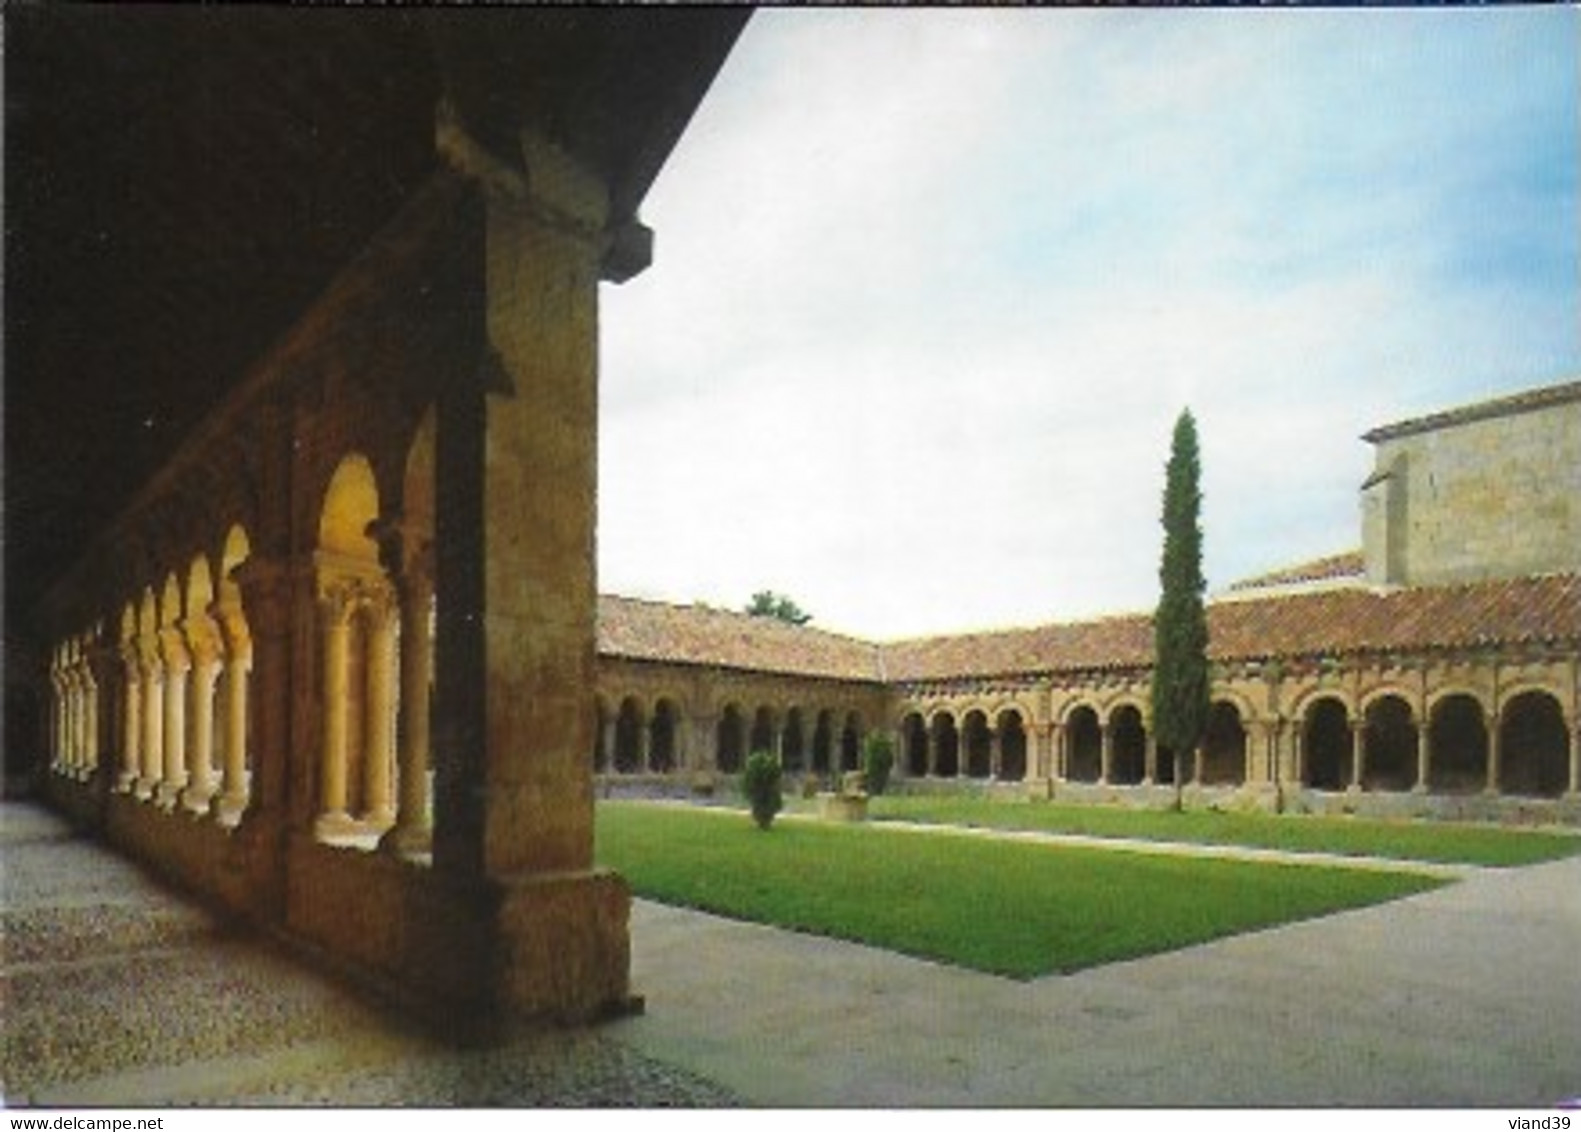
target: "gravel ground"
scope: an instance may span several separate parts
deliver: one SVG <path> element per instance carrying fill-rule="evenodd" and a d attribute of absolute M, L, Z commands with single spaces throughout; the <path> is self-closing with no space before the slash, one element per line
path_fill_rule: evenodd
<path fill-rule="evenodd" d="M 663 1063 L 597 1030 L 539 1032 L 487 1050 L 459 1050 L 436 1043 L 397 1018 L 295 963 L 264 942 L 237 934 L 158 885 L 130 864 L 89 842 L 73 838 L 62 822 L 36 807 L 0 804 L 0 843 L 4 864 L 0 911 L 0 1004 L 4 1005 L 0 1092 L 6 1105 L 155 1105 L 563 1107 L 722 1107 L 741 1103 L 737 1095 L 694 1074 Z"/>

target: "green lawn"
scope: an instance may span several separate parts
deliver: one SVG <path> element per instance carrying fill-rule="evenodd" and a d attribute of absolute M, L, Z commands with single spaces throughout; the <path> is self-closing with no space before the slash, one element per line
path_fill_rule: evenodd
<path fill-rule="evenodd" d="M 638 896 L 840 938 L 1011 977 L 1028 978 L 1172 950 L 1211 939 L 1396 898 L 1435 887 L 1439 880 L 1414 874 L 1293 865 L 1276 865 L 1061 847 L 915 831 L 894 827 L 780 821 L 764 833 L 742 812 L 605 800 L 597 805 L 597 859 L 625 875 Z"/>
<path fill-rule="evenodd" d="M 1581 853 L 1581 835 L 1437 821 L 1385 821 L 1358 818 L 1223 812 L 1196 810 L 1180 812 L 1101 806 L 956 797 L 914 797 L 887 795 L 870 800 L 871 818 L 1019 830 L 1058 832 L 1110 838 L 1127 838 L 1245 846 L 1409 860 L 1497 866 L 1519 866 Z"/>

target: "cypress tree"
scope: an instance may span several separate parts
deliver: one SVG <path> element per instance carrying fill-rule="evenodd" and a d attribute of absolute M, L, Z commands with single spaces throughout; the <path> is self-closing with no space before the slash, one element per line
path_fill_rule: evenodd
<path fill-rule="evenodd" d="M 1151 691 L 1155 739 L 1173 753 L 1177 809 L 1181 799 L 1184 756 L 1196 751 L 1205 733 L 1210 706 L 1207 652 L 1208 635 L 1204 602 L 1205 583 L 1202 572 L 1200 461 L 1195 423 L 1189 409 L 1182 411 L 1174 427 L 1163 502 L 1164 543 L 1160 571 L 1161 594 L 1154 620 L 1155 662 Z"/>

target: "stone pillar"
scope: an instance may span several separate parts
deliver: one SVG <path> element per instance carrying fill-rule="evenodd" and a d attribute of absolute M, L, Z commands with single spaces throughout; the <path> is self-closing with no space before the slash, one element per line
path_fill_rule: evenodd
<path fill-rule="evenodd" d="M 205 616 L 188 619 L 186 635 L 191 657 L 190 702 L 191 741 L 187 753 L 187 782 L 181 796 L 182 805 L 191 812 L 208 814 L 215 791 L 213 777 L 214 690 L 217 676 L 220 647 L 213 623 Z"/>
<path fill-rule="evenodd" d="M 429 815 L 430 689 L 432 674 L 432 648 L 429 613 L 433 600 L 431 545 L 425 540 L 411 553 L 405 555 L 395 579 L 400 611 L 400 708 L 398 760 L 398 799 L 395 825 L 381 839 L 381 850 L 406 855 L 425 853 L 431 849 L 432 827 Z"/>
<path fill-rule="evenodd" d="M 1430 739 L 1430 721 L 1424 719 L 1417 728 L 1417 780 L 1413 788 L 1415 793 L 1427 793 L 1430 788 L 1431 762 Z"/>
<path fill-rule="evenodd" d="M 485 351 L 474 379 L 438 383 L 436 450 L 436 586 L 439 596 L 436 667 L 434 872 L 438 883 L 459 894 L 491 889 L 473 945 L 486 949 L 487 963 L 466 947 L 442 949 L 459 978 L 472 979 L 476 1001 L 527 1013 L 585 1018 L 627 1003 L 629 991 L 629 891 L 617 876 L 593 869 L 593 807 L 588 702 L 596 685 L 597 295 L 608 202 L 603 185 L 566 153 L 535 135 L 525 133 L 508 169 L 478 188 L 482 199 Z M 477 143 L 453 122 L 441 119 L 441 148 L 476 155 Z"/>
<path fill-rule="evenodd" d="M 251 658 L 251 643 L 240 600 L 220 602 L 216 610 L 224 636 L 225 652 L 222 673 L 222 703 L 221 712 L 222 766 L 220 790 L 210 805 L 213 815 L 226 824 L 235 824 L 248 805 L 247 756 L 248 681 Z"/>
<path fill-rule="evenodd" d="M 186 751 L 187 745 L 186 702 L 191 660 L 180 629 L 169 625 L 161 633 L 161 653 L 164 664 L 163 709 L 163 777 L 157 793 L 157 800 L 163 807 L 174 808 L 187 781 Z"/>
<path fill-rule="evenodd" d="M 926 777 L 931 778 L 937 777 L 938 765 L 938 746 L 936 729 L 929 725 L 924 728 L 926 762 Z"/>
<path fill-rule="evenodd" d="M 396 812 L 392 797 L 391 774 L 394 753 L 393 728 L 395 717 L 395 605 L 389 592 L 379 591 L 364 606 L 367 630 L 365 636 L 366 661 L 365 665 L 363 791 L 364 819 L 382 830 L 393 823 Z"/>
<path fill-rule="evenodd" d="M 1488 725 L 1488 756 L 1486 774 L 1485 794 L 1496 795 L 1501 791 L 1502 739 L 1501 717 L 1496 714 Z"/>
<path fill-rule="evenodd" d="M 617 731 L 617 717 L 606 714 L 600 718 L 599 726 L 600 730 L 599 745 L 601 757 L 601 771 L 607 774 L 613 772 L 615 755 Z"/>
<path fill-rule="evenodd" d="M 134 641 L 123 641 L 118 657 L 124 669 L 122 706 L 124 714 L 122 733 L 121 767 L 116 786 L 117 792 L 130 793 L 135 790 L 141 774 L 141 743 L 143 736 L 142 713 L 142 685 L 139 658 Z"/>
<path fill-rule="evenodd" d="M 1569 781 L 1567 793 L 1573 798 L 1581 793 L 1581 715 L 1573 722 L 1570 729 L 1569 760 Z"/>
<path fill-rule="evenodd" d="M 1144 734 L 1144 772 L 1142 786 L 1153 786 L 1157 781 L 1158 775 L 1157 771 L 1158 751 L 1156 739 L 1150 727 L 1146 727 Z"/>
<path fill-rule="evenodd" d="M 1362 788 L 1366 765 L 1366 723 L 1364 719 L 1351 721 L 1352 772 L 1349 789 L 1354 792 L 1359 792 Z"/>
<path fill-rule="evenodd" d="M 350 620 L 356 607 L 349 587 L 342 582 L 320 586 L 319 601 L 322 660 L 319 801 L 315 830 L 320 837 L 348 833 L 352 826 L 347 811 L 347 761 Z"/>
<path fill-rule="evenodd" d="M 996 781 L 1001 777 L 1003 752 L 1003 744 L 1001 728 L 990 728 L 990 778 Z"/>
<path fill-rule="evenodd" d="M 1101 761 L 1100 768 L 1099 785 L 1108 785 L 1112 777 L 1113 761 L 1113 728 L 1107 723 L 1102 723 L 1099 728 L 1100 732 Z"/>
<path fill-rule="evenodd" d="M 149 633 L 139 641 L 139 659 L 142 675 L 143 698 L 142 719 L 143 727 L 141 775 L 135 792 L 140 799 L 152 799 L 160 781 L 164 746 L 163 674 L 154 637 Z"/>
<path fill-rule="evenodd" d="M 1055 721 L 1050 728 L 1051 744 L 1054 765 L 1052 769 L 1055 782 L 1066 782 L 1068 777 L 1068 758 L 1066 730 L 1063 724 Z"/>

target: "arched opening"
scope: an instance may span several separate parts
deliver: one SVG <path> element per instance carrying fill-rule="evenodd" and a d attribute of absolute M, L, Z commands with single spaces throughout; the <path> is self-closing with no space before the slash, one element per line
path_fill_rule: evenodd
<path fill-rule="evenodd" d="M 861 721 L 856 713 L 852 712 L 847 714 L 840 738 L 841 766 L 843 771 L 852 771 L 859 768 L 861 760 Z"/>
<path fill-rule="evenodd" d="M 1070 782 L 1098 783 L 1102 770 L 1102 734 L 1096 709 L 1082 704 L 1071 711 L 1066 724 L 1067 762 L 1066 777 Z"/>
<path fill-rule="evenodd" d="M 1410 707 L 1400 696 L 1383 695 L 1369 704 L 1365 712 L 1363 787 L 1375 791 L 1403 791 L 1411 789 L 1415 782 L 1418 741 L 1418 728 Z"/>
<path fill-rule="evenodd" d="M 798 773 L 804 772 L 807 767 L 807 738 L 805 732 L 803 713 L 801 707 L 791 707 L 787 713 L 785 726 L 782 738 L 782 761 L 787 770 Z"/>
<path fill-rule="evenodd" d="M 677 713 L 673 703 L 667 699 L 660 699 L 656 705 L 650 725 L 648 769 L 656 773 L 667 773 L 675 769 L 677 760 L 676 755 Z"/>
<path fill-rule="evenodd" d="M 1111 713 L 1108 725 L 1112 750 L 1110 783 L 1124 785 L 1133 785 L 1142 783 L 1146 772 L 1146 735 L 1140 710 L 1135 705 L 1121 704 Z"/>
<path fill-rule="evenodd" d="M 1505 705 L 1500 721 L 1500 790 L 1505 793 L 1536 797 L 1560 797 L 1568 787 L 1570 739 L 1559 702 L 1548 692 L 1530 691 L 1513 696 Z"/>
<path fill-rule="evenodd" d="M 828 774 L 831 770 L 834 741 L 832 717 L 829 711 L 825 710 L 819 712 L 813 738 L 812 765 L 815 774 Z"/>
<path fill-rule="evenodd" d="M 630 774 L 639 771 L 643 765 L 643 753 L 642 749 L 644 725 L 641 706 L 634 697 L 627 697 L 622 701 L 616 721 L 614 760 L 615 773 Z"/>
<path fill-rule="evenodd" d="M 321 641 L 320 832 L 327 835 L 348 832 L 347 818 L 361 813 L 383 822 L 389 815 L 394 774 L 395 619 L 376 544 L 370 533 L 380 514 L 379 492 L 371 465 L 364 456 L 352 452 L 340 461 L 328 484 L 319 516 L 316 559 Z"/>
<path fill-rule="evenodd" d="M 940 777 L 956 777 L 960 771 L 960 761 L 959 736 L 953 716 L 947 712 L 941 712 L 933 718 L 933 731 L 936 760 L 935 774 Z"/>
<path fill-rule="evenodd" d="M 768 706 L 760 706 L 756 711 L 750 737 L 749 753 L 765 752 L 775 754 L 774 731 L 774 723 L 772 711 Z"/>
<path fill-rule="evenodd" d="M 722 713 L 716 730 L 716 765 L 718 770 L 724 773 L 735 773 L 741 770 L 744 760 L 745 728 L 741 712 L 735 704 L 729 704 Z"/>
<path fill-rule="evenodd" d="M 925 777 L 927 773 L 927 727 L 920 713 L 912 712 L 905 717 L 902 726 L 904 753 L 904 763 L 908 776 L 919 778 Z"/>
<path fill-rule="evenodd" d="M 1352 734 L 1347 710 L 1340 700 L 1325 695 L 1308 704 L 1302 727 L 1303 783 L 1312 789 L 1330 791 L 1343 790 L 1350 782 L 1352 756 Z"/>
<path fill-rule="evenodd" d="M 1240 784 L 1245 780 L 1246 757 L 1246 734 L 1238 706 L 1228 701 L 1217 701 L 1211 707 L 1202 746 L 1204 762 L 1200 781 L 1205 785 L 1223 785 Z"/>
<path fill-rule="evenodd" d="M 1429 727 L 1430 788 L 1436 792 L 1457 794 L 1480 792 L 1487 784 L 1488 733 L 1481 705 L 1473 696 L 1458 693 L 1444 697 L 1433 707 Z"/>
<path fill-rule="evenodd" d="M 999 734 L 999 778 L 1008 783 L 1020 783 L 1026 776 L 1026 724 L 1021 723 L 1021 713 L 1013 708 L 1007 708 L 999 714 L 998 724 Z"/>
<path fill-rule="evenodd" d="M 987 779 L 991 773 L 991 739 L 985 714 L 981 711 L 974 710 L 967 713 L 963 720 L 962 739 L 965 752 L 965 773 L 968 778 Z"/>
<path fill-rule="evenodd" d="M 997 716 L 997 728 L 1000 745 L 1000 758 L 999 779 L 1006 781 L 1023 781 L 1027 773 L 1027 737 L 1021 714 L 1013 709 L 1006 709 Z"/>

